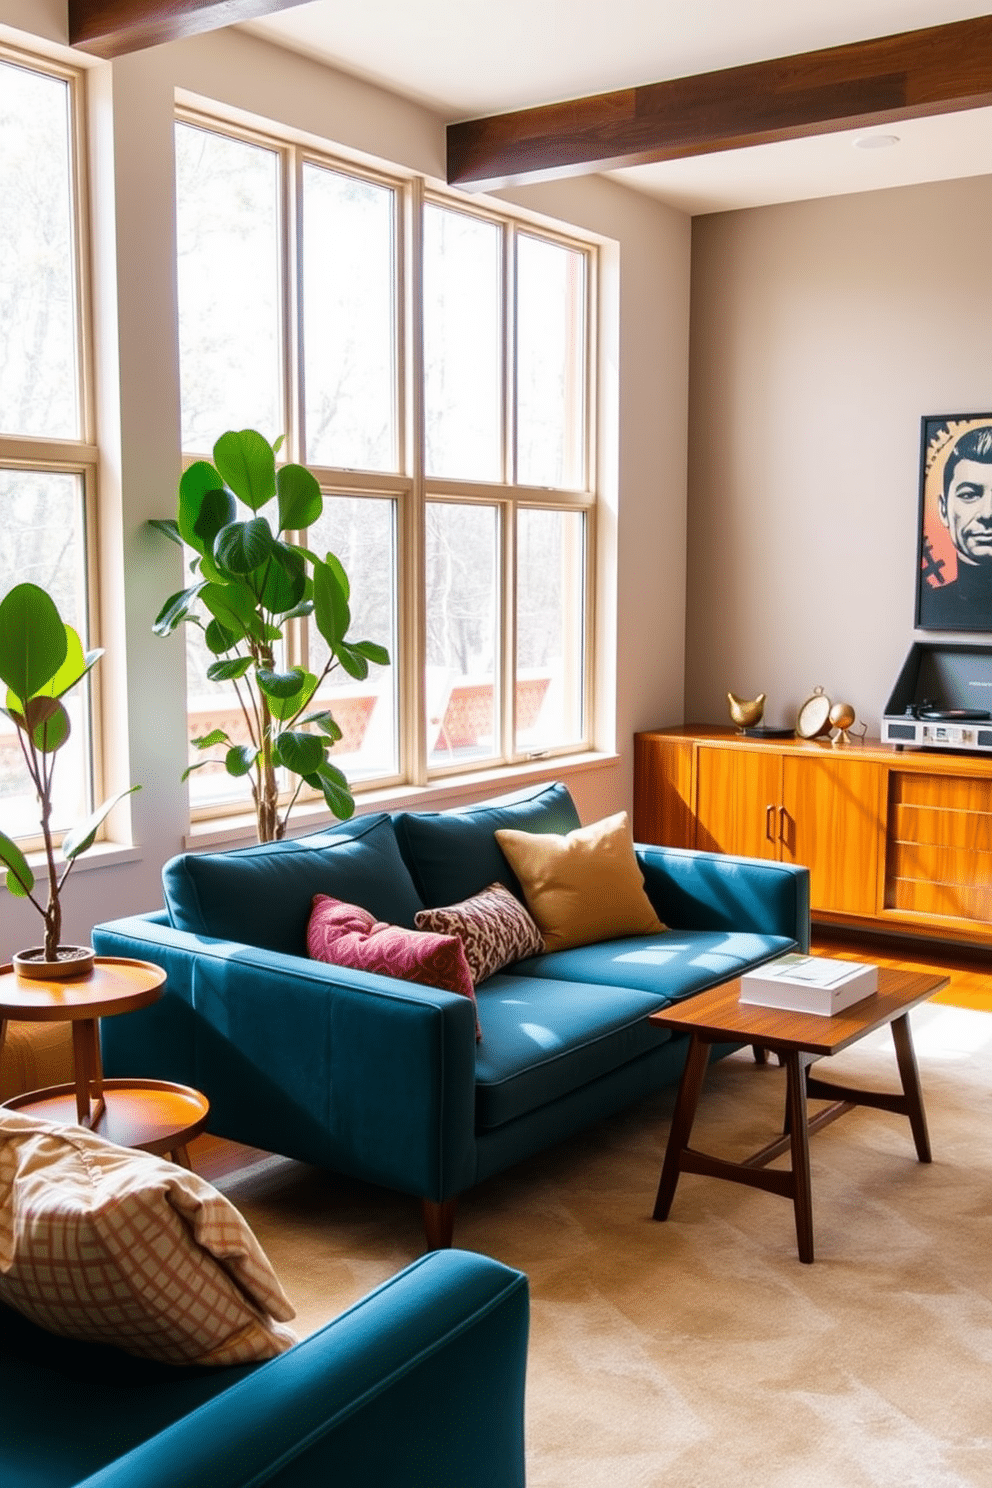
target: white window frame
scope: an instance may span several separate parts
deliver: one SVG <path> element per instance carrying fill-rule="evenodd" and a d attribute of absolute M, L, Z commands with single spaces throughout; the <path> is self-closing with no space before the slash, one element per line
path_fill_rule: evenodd
<path fill-rule="evenodd" d="M 68 86 L 70 216 L 74 250 L 74 309 L 79 435 L 73 439 L 0 433 L 0 468 L 74 475 L 81 479 L 87 632 L 83 642 L 91 648 L 100 645 L 98 501 L 98 447 L 96 441 L 94 381 L 94 344 L 90 242 L 90 197 L 87 164 L 86 84 L 84 71 L 0 43 L 0 61 L 61 80 Z M 98 667 L 86 678 L 88 735 L 86 791 L 89 809 L 103 797 L 104 753 L 101 723 L 103 711 Z M 44 843 L 40 832 L 17 839 L 26 851 L 39 850 Z M 97 834 L 101 840 L 107 836 L 105 824 Z"/>
<path fill-rule="evenodd" d="M 398 768 L 395 773 L 351 782 L 355 796 L 485 775 L 511 774 L 537 759 L 580 756 L 594 749 L 597 538 L 597 357 L 599 252 L 592 236 L 557 230 L 509 208 L 465 196 L 398 169 L 367 166 L 278 134 L 247 127 L 199 107 L 179 105 L 175 121 L 271 150 L 280 157 L 281 350 L 285 441 L 279 459 L 305 462 L 325 495 L 389 498 L 396 502 L 396 644 L 391 660 L 396 682 Z M 393 473 L 329 467 L 305 458 L 304 348 L 302 330 L 302 172 L 309 164 L 387 187 L 395 192 L 396 438 L 399 468 Z M 501 479 L 495 482 L 429 477 L 425 469 L 423 405 L 422 244 L 423 208 L 428 201 L 499 225 L 503 234 Z M 497 507 L 500 631 L 497 642 L 496 680 L 500 738 L 493 756 L 443 764 L 429 763 L 426 721 L 425 512 L 428 501 Z M 520 485 L 513 480 L 515 453 L 514 271 L 516 238 L 521 233 L 565 247 L 585 257 L 584 486 L 574 490 Z M 524 508 L 580 513 L 584 522 L 582 737 L 565 743 L 534 750 L 515 749 L 515 563 L 516 513 Z M 245 814 L 246 801 L 207 803 L 191 810 L 192 821 L 202 822 Z M 183 467 L 211 455 L 209 450 L 183 450 Z M 294 661 L 300 659 L 303 623 L 290 638 Z"/>

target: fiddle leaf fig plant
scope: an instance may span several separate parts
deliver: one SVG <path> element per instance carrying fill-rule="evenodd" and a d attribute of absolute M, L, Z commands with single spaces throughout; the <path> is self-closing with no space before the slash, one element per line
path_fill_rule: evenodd
<path fill-rule="evenodd" d="M 224 433 L 214 446 L 213 462 L 197 461 L 185 471 L 179 485 L 176 518 L 151 524 L 177 543 L 193 550 L 192 585 L 168 598 L 152 628 L 165 637 L 184 624 L 199 626 L 214 660 L 206 670 L 209 680 L 232 684 L 243 719 L 244 735 L 237 740 L 221 727 L 191 742 L 200 751 L 220 751 L 228 775 L 249 778 L 260 843 L 282 839 L 292 809 L 304 784 L 320 793 L 336 819 L 351 817 L 355 804 L 345 776 L 328 755 L 342 734 L 329 709 L 310 704 L 328 675 L 339 667 L 354 680 L 365 680 L 371 664 L 388 665 L 388 651 L 376 642 L 351 639 L 350 582 L 338 558 L 330 551 L 323 557 L 286 539 L 313 526 L 323 511 L 323 497 L 316 477 L 301 464 L 275 465 L 282 439 L 271 444 L 254 429 Z M 302 667 L 283 665 L 290 622 L 310 615 L 330 654 L 319 675 Z M 288 803 L 279 801 L 279 769 L 298 779 Z M 183 777 L 219 758 L 216 753 L 186 769 Z"/>
<path fill-rule="evenodd" d="M 57 753 L 70 737 L 70 718 L 61 698 L 87 675 L 103 653 L 100 649 L 84 652 L 78 633 L 62 619 L 52 598 L 35 584 L 24 583 L 12 588 L 0 604 L 0 678 L 7 687 L 5 713 L 15 726 L 23 758 L 38 799 L 48 885 L 47 904 L 35 895 L 36 877 L 19 844 L 0 830 L 0 862 L 6 867 L 6 887 L 15 896 L 29 899 L 44 920 L 44 960 L 53 963 L 60 960 L 62 917 L 61 893 L 76 860 L 92 846 L 100 827 L 115 805 L 138 786 L 119 792 L 62 837 L 60 866 L 51 822 L 53 775 Z"/>

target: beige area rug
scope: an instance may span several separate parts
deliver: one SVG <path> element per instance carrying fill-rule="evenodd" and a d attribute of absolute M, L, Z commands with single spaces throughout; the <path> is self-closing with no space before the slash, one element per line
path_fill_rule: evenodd
<path fill-rule="evenodd" d="M 930 1004 L 912 1015 L 934 1155 L 932 1166 L 917 1164 L 907 1120 L 862 1107 L 811 1139 L 816 1262 L 797 1262 L 792 1204 L 776 1196 L 697 1176 L 682 1176 L 668 1223 L 650 1218 L 674 1098 L 667 1092 L 484 1185 L 461 1202 L 455 1243 L 492 1254 L 530 1275 L 532 1300 L 527 1422 L 529 1488 L 905 1488 L 992 1485 L 992 1015 Z M 300 1331 L 310 1331 L 415 1256 L 420 1248 L 419 1211 L 414 1202 L 274 1158 L 222 1185 L 248 1216 L 298 1308 Z M 736 1158 L 757 1149 L 778 1130 L 784 1099 L 784 1072 L 774 1064 L 758 1069 L 744 1051 L 714 1066 L 707 1079 L 693 1141 L 700 1148 Z M 817 1071 L 884 1090 L 897 1088 L 890 1033 L 886 1029 Z"/>

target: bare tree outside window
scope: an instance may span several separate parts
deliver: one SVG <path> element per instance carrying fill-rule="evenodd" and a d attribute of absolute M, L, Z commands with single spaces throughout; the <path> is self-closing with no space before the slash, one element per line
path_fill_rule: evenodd
<path fill-rule="evenodd" d="M 303 322 L 306 458 L 317 465 L 376 471 L 397 470 L 395 282 L 395 191 L 344 173 L 306 164 L 303 169 Z"/>
<path fill-rule="evenodd" d="M 0 61 L 0 202 L 0 320 L 4 349 L 0 361 L 0 432 L 50 438 L 80 437 L 75 296 L 76 276 L 70 150 L 69 84 L 64 80 Z"/>
<path fill-rule="evenodd" d="M 498 711 L 495 685 L 498 612 L 496 570 L 497 513 L 495 507 L 431 502 L 426 507 L 427 642 L 426 681 L 430 762 L 451 763 L 457 758 L 492 756 L 499 751 Z"/>
<path fill-rule="evenodd" d="M 177 228 L 180 365 L 183 450 L 189 453 L 208 453 L 219 436 L 228 429 L 256 428 L 276 439 L 284 423 L 281 368 L 279 182 L 280 162 L 278 152 L 181 122 L 176 126 Z"/>
<path fill-rule="evenodd" d="M 517 478 L 524 484 L 580 490 L 585 484 L 584 451 L 585 427 L 585 256 L 575 250 L 521 233 L 517 239 L 516 387 L 517 391 Z"/>
<path fill-rule="evenodd" d="M 497 224 L 429 203 L 424 208 L 424 359 L 425 465 L 429 476 L 493 481 L 501 479 L 502 364 L 501 333 L 502 231 Z"/>

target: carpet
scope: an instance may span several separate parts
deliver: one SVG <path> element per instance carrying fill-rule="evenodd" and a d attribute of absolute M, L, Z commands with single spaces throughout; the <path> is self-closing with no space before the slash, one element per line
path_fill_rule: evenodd
<path fill-rule="evenodd" d="M 491 1254 L 529 1274 L 533 1302 L 527 1412 L 529 1488 L 811 1488 L 957 1488 L 992 1481 L 992 1014 L 929 1004 L 911 1014 L 935 1161 L 919 1165 L 906 1119 L 862 1107 L 821 1131 L 811 1141 L 816 1262 L 808 1267 L 797 1261 L 792 1205 L 779 1197 L 693 1175 L 682 1175 L 669 1222 L 650 1219 L 675 1094 L 667 1091 L 487 1183 L 460 1201 L 455 1243 Z M 273 1157 L 220 1185 L 245 1212 L 297 1307 L 299 1332 L 309 1332 L 420 1253 L 419 1205 L 408 1199 Z M 736 1158 L 756 1150 L 780 1128 L 785 1074 L 775 1063 L 759 1069 L 744 1050 L 709 1071 L 693 1137 L 696 1147 Z M 898 1088 L 888 1029 L 818 1067 L 818 1073 L 881 1089 Z"/>

